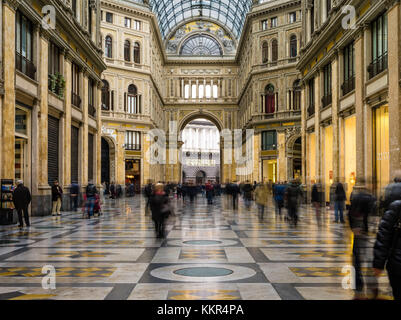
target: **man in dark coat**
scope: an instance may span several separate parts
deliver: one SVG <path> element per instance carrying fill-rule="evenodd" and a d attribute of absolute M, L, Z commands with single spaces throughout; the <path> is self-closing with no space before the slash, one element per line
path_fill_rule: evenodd
<path fill-rule="evenodd" d="M 70 191 L 71 209 L 73 211 L 77 211 L 78 205 L 79 189 L 79 185 L 75 182 L 71 184 Z"/>
<path fill-rule="evenodd" d="M 334 195 L 334 206 L 335 218 L 334 222 L 337 223 L 339 222 L 344 223 L 343 212 L 346 199 L 346 194 L 343 186 L 341 182 L 337 183 Z"/>
<path fill-rule="evenodd" d="M 401 302 L 401 200 L 396 200 L 390 204 L 389 208 L 384 214 L 379 225 L 376 241 L 374 247 L 374 255 L 373 266 L 375 269 L 375 275 L 378 276 L 386 266 L 390 284 L 392 288 L 394 299 Z"/>
<path fill-rule="evenodd" d="M 18 180 L 17 182 L 17 186 L 13 192 L 13 202 L 18 214 L 19 223 L 19 227 L 22 228 L 23 226 L 23 222 L 22 213 L 24 216 L 24 218 L 26 226 L 29 227 L 30 225 L 28 210 L 29 203 L 31 202 L 31 195 L 29 189 L 23 185 L 23 181 L 22 180 Z"/>
<path fill-rule="evenodd" d="M 144 189 L 144 193 L 146 200 L 145 215 L 148 212 L 150 203 L 150 199 L 153 193 L 153 187 L 151 181 L 149 180 L 147 185 L 146 185 Z"/>
<path fill-rule="evenodd" d="M 396 171 L 395 174 L 394 182 L 388 185 L 385 189 L 384 199 L 380 205 L 383 210 L 386 211 L 391 203 L 397 200 L 401 200 L 401 171 Z"/>
<path fill-rule="evenodd" d="M 91 218 L 93 216 L 95 203 L 96 199 L 96 195 L 98 192 L 96 187 L 91 180 L 89 182 L 86 188 L 86 197 L 87 201 L 86 205 L 88 216 L 88 218 Z"/>
<path fill-rule="evenodd" d="M 302 191 L 299 185 L 296 180 L 292 180 L 285 192 L 285 196 L 287 204 L 288 213 L 290 217 L 291 221 L 294 226 L 296 226 L 298 221 L 298 208 L 300 199 L 302 196 Z"/>
<path fill-rule="evenodd" d="M 152 214 L 152 220 L 154 221 L 157 238 L 164 238 L 165 236 L 164 226 L 164 222 L 170 213 L 168 208 L 169 204 L 169 196 L 165 193 L 163 185 L 164 184 L 158 183 L 155 187 L 154 193 L 152 195 L 150 199 L 150 206 Z"/>
<path fill-rule="evenodd" d="M 232 198 L 233 209 L 239 208 L 238 207 L 238 195 L 239 195 L 241 191 L 239 186 L 235 180 L 234 182 L 229 184 L 228 187 L 228 193 L 231 194 Z"/>
<path fill-rule="evenodd" d="M 311 197 L 311 202 L 315 209 L 316 218 L 318 226 L 322 225 L 321 224 L 321 215 L 320 215 L 322 199 L 321 198 L 321 186 L 319 183 L 315 183 L 312 188 Z"/>
<path fill-rule="evenodd" d="M 243 196 L 245 201 L 245 205 L 248 210 L 250 209 L 252 197 L 253 188 L 250 182 L 247 180 L 245 184 L 243 186 Z"/>
<path fill-rule="evenodd" d="M 355 294 L 355 298 L 359 299 L 362 295 L 364 284 L 361 269 L 361 265 L 365 256 L 367 256 L 365 252 L 366 247 L 369 247 L 368 228 L 368 217 L 374 210 L 376 204 L 376 200 L 374 196 L 372 196 L 364 186 L 365 182 L 360 180 L 357 186 L 355 186 L 350 198 L 350 208 L 348 213 L 350 226 L 354 235 L 353 246 L 353 264 L 355 271 L 355 282 L 356 286 Z M 368 282 L 368 286 L 373 290 L 377 291 L 377 283 L 373 282 Z"/>

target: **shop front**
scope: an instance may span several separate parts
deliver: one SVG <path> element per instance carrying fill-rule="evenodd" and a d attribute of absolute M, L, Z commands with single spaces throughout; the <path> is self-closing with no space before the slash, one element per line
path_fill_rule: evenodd
<path fill-rule="evenodd" d="M 373 109 L 373 153 L 374 157 L 373 162 L 373 178 L 374 190 L 377 197 L 383 194 L 385 188 L 390 181 L 389 172 L 389 120 L 388 105 L 384 105 Z"/>
<path fill-rule="evenodd" d="M 129 184 L 133 183 L 135 188 L 135 193 L 140 193 L 141 189 L 141 160 L 139 159 L 126 159 L 125 162 L 125 184 Z"/>
<path fill-rule="evenodd" d="M 309 181 L 306 181 L 312 185 L 316 182 L 316 137 L 314 132 L 312 132 L 308 134 L 308 152 L 309 158 L 308 167 L 308 174 L 307 178 L 309 178 Z"/>
<path fill-rule="evenodd" d="M 262 173 L 263 181 L 266 182 L 270 182 L 276 183 L 277 181 L 277 159 L 273 159 L 270 158 L 266 159 L 262 159 Z"/>
<path fill-rule="evenodd" d="M 333 128 L 331 125 L 324 127 L 324 183 L 325 201 L 330 203 L 330 188 L 333 183 Z"/>
<path fill-rule="evenodd" d="M 344 119 L 343 124 L 343 132 L 344 154 L 344 186 L 346 193 L 347 199 L 347 203 L 349 203 L 350 196 L 354 186 L 356 182 L 356 116 L 354 115 Z"/>
<path fill-rule="evenodd" d="M 31 176 L 30 172 L 31 168 L 30 135 L 31 129 L 30 122 L 31 124 L 31 116 L 30 109 L 21 105 L 17 104 L 15 112 L 15 144 L 14 161 L 15 165 L 14 182 L 18 180 L 24 181 L 24 185 L 31 189 Z"/>

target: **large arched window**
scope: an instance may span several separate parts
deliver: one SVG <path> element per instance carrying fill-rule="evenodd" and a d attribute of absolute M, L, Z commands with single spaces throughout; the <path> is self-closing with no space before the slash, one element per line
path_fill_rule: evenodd
<path fill-rule="evenodd" d="M 140 114 L 141 112 L 141 97 L 138 93 L 137 88 L 135 85 L 131 84 L 128 88 L 127 108 L 126 111 L 127 113 L 136 114 Z"/>
<path fill-rule="evenodd" d="M 301 110 L 301 93 L 300 80 L 295 80 L 293 84 L 293 95 L 292 100 L 293 98 L 293 110 Z"/>
<path fill-rule="evenodd" d="M 130 42 L 129 40 L 125 40 L 124 45 L 124 60 L 126 61 L 130 61 Z"/>
<path fill-rule="evenodd" d="M 194 35 L 189 38 L 185 41 L 181 47 L 180 51 L 180 55 L 201 56 L 219 56 L 223 54 L 223 50 L 217 40 L 212 37 L 205 35 Z"/>
<path fill-rule="evenodd" d="M 137 42 L 135 42 L 134 45 L 134 62 L 138 64 L 140 64 L 140 44 Z"/>
<path fill-rule="evenodd" d="M 112 38 L 110 36 L 106 36 L 105 41 L 105 56 L 109 58 L 112 58 Z"/>
<path fill-rule="evenodd" d="M 290 38 L 290 57 L 292 58 L 297 56 L 297 39 L 296 35 L 292 35 Z"/>
<path fill-rule="evenodd" d="M 267 63 L 268 61 L 268 44 L 266 40 L 264 43 L 263 41 L 262 48 L 262 63 Z"/>
<path fill-rule="evenodd" d="M 101 109 L 104 110 L 110 110 L 110 91 L 109 84 L 106 80 L 102 80 L 103 84 L 103 86 L 101 90 Z"/>
<path fill-rule="evenodd" d="M 268 84 L 265 88 L 264 111 L 263 109 L 264 113 L 274 113 L 275 111 L 276 106 L 275 99 L 275 89 L 273 85 L 272 84 Z"/>
<path fill-rule="evenodd" d="M 272 62 L 277 62 L 278 58 L 278 43 L 277 39 L 274 39 L 272 42 Z"/>

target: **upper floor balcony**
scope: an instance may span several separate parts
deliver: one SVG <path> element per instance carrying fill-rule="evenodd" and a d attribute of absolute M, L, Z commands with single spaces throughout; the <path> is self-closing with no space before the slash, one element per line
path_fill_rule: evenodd
<path fill-rule="evenodd" d="M 149 122 L 151 119 L 150 115 L 145 114 L 133 113 L 129 113 L 124 111 L 108 110 L 102 110 L 100 115 L 104 118 L 109 118 L 119 120 L 131 120 L 138 121 Z"/>

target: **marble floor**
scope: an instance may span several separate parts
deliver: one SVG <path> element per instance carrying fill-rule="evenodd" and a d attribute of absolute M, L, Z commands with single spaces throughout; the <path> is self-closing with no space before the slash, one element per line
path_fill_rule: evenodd
<path fill-rule="evenodd" d="M 300 207 L 300 220 L 297 227 L 290 226 L 284 218 L 275 215 L 273 205 L 269 204 L 263 221 L 259 220 L 255 204 L 248 212 L 241 199 L 238 210 L 233 210 L 226 196 L 216 197 L 213 205 L 207 205 L 206 199 L 199 196 L 193 204 L 174 199 L 175 216 L 169 218 L 166 228 L 167 239 L 156 239 L 151 217 L 145 214 L 145 199 L 141 196 L 116 200 L 104 200 L 103 215 L 92 219 L 83 219 L 81 213 L 63 212 L 61 217 L 34 217 L 30 228 L 19 229 L 17 225 L 0 227 L 0 299 L 20 300 L 41 299 L 175 300 L 345 300 L 353 298 L 353 291 L 344 287 L 350 274 L 352 237 L 347 224 L 332 223 L 333 212 L 329 210 L 324 211 L 321 226 L 317 223 L 313 210 L 308 206 Z M 378 221 L 373 218 L 370 227 L 372 232 L 366 246 L 366 262 L 363 269 L 366 281 L 371 282 L 374 278 L 369 267 Z M 385 299 L 391 299 L 391 292 L 385 272 L 379 280 L 380 295 Z M 55 287 L 49 287 L 51 275 L 50 270 L 55 272 Z"/>

